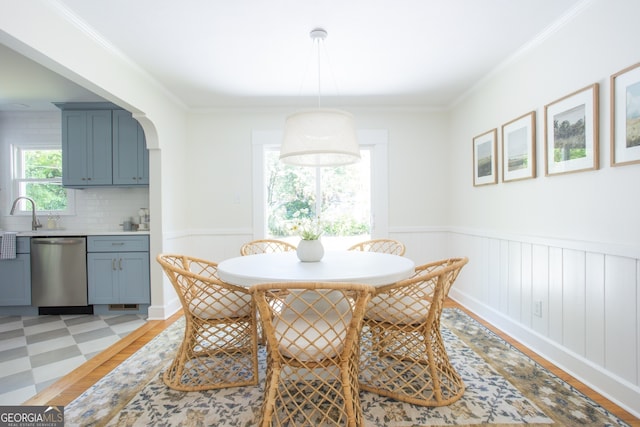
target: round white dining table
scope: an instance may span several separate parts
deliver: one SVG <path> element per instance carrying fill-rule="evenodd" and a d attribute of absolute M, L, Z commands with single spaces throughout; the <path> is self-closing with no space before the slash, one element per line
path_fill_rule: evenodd
<path fill-rule="evenodd" d="M 414 273 L 415 265 L 413 261 L 405 257 L 382 253 L 359 251 L 327 251 L 321 261 L 315 262 L 303 262 L 298 259 L 295 251 L 251 255 L 232 258 L 222 261 L 218 265 L 218 274 L 221 280 L 236 285 L 248 287 L 260 283 L 283 282 L 344 282 L 361 283 L 378 286 L 394 283 L 409 277 Z"/>

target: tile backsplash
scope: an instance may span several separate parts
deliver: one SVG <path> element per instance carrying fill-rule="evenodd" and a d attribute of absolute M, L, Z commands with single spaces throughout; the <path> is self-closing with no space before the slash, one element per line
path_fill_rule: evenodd
<path fill-rule="evenodd" d="M 149 189 L 145 188 L 99 188 L 79 190 L 74 190 L 75 196 L 76 215 L 61 216 L 58 222 L 58 227 L 69 230 L 88 231 L 122 231 L 121 224 L 124 218 L 132 218 L 134 223 L 138 223 L 138 209 L 149 207 Z M 31 229 L 31 215 L 20 215 L 8 216 L 8 210 L 0 214 L 0 229 L 20 231 Z M 47 228 L 47 215 L 38 213 L 38 217 L 44 228 Z"/>

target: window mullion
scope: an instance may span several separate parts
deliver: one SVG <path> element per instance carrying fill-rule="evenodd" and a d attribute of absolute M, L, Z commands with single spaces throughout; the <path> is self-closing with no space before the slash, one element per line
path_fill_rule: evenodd
<path fill-rule="evenodd" d="M 319 217 L 322 211 L 322 204 L 323 200 L 322 193 L 322 170 L 320 167 L 316 167 L 315 182 L 316 186 L 315 190 L 316 196 L 315 211 L 316 215 L 316 219 Z"/>

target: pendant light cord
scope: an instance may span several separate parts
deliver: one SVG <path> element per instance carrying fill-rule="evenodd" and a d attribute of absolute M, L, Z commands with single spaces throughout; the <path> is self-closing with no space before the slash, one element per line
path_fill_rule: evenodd
<path fill-rule="evenodd" d="M 318 79 L 318 109 L 320 109 L 321 105 L 320 99 L 321 97 L 321 60 L 320 45 L 323 39 L 319 38 L 315 38 L 315 42 L 317 45 L 317 57 Z"/>
<path fill-rule="evenodd" d="M 327 36 L 327 32 L 321 28 L 317 28 L 311 31 L 310 35 L 312 39 L 316 43 L 317 53 L 318 90 L 318 110 L 321 106 L 321 100 L 320 102 L 321 94 L 321 44 Z"/>

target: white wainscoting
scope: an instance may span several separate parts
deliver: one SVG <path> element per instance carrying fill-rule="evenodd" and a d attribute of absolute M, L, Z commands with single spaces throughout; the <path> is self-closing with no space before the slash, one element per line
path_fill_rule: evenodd
<path fill-rule="evenodd" d="M 588 242 L 567 241 L 508 235 L 454 228 L 449 233 L 447 256 L 468 256 L 470 260 L 450 292 L 450 296 L 550 361 L 637 416 L 640 412 L 640 265 L 638 248 Z"/>

